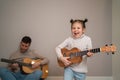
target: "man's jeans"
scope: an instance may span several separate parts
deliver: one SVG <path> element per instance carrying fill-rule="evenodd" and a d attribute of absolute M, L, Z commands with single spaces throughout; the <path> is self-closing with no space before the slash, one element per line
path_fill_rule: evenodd
<path fill-rule="evenodd" d="M 41 70 L 37 70 L 30 74 L 26 74 L 28 75 L 24 74 L 23 74 L 20 72 L 15 72 L 17 73 L 12 72 L 6 68 L 0 68 L 0 78 L 3 80 L 39 80 L 42 75 L 42 71 Z"/>

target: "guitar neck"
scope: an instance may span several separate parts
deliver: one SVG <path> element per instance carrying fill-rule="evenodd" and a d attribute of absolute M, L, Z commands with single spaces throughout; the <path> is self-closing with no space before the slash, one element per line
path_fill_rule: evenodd
<path fill-rule="evenodd" d="M 95 53 L 101 52 L 100 48 L 94 48 L 96 49 L 86 50 L 86 52 L 90 52 Z"/>
<path fill-rule="evenodd" d="M 30 64 L 17 61 L 13 60 L 10 60 L 2 58 L 1 61 L 1 62 L 12 63 L 18 63 L 19 65 L 31 67 L 33 65 Z"/>
<path fill-rule="evenodd" d="M 96 53 L 101 52 L 101 49 L 99 48 L 94 48 L 96 49 L 84 50 L 86 51 L 77 52 L 76 55 L 80 56 L 87 55 L 88 52 Z"/>

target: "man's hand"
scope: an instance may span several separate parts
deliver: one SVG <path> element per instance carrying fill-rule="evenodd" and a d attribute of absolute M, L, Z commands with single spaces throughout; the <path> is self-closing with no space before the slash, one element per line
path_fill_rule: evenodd
<path fill-rule="evenodd" d="M 14 64 L 11 64 L 11 68 L 18 68 L 20 66 L 16 63 L 12 63 Z"/>
<path fill-rule="evenodd" d="M 36 63 L 32 64 L 32 68 L 36 68 L 40 66 L 40 62 L 34 62 Z"/>

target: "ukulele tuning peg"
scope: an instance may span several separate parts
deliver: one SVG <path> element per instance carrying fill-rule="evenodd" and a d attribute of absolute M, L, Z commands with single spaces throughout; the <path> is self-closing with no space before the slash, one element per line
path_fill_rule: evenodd
<path fill-rule="evenodd" d="M 114 52 L 111 53 L 114 54 Z"/>
<path fill-rule="evenodd" d="M 109 44 L 112 46 L 114 44 Z"/>
<path fill-rule="evenodd" d="M 107 46 L 108 46 L 108 44 L 104 45 Z"/>

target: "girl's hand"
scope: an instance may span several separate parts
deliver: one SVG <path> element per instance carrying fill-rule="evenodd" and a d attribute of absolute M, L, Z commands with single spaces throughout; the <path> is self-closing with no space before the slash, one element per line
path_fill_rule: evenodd
<path fill-rule="evenodd" d="M 67 60 L 71 57 L 60 57 L 60 59 L 64 64 L 65 66 L 69 66 L 71 63 L 71 61 Z"/>
<path fill-rule="evenodd" d="M 95 54 L 91 52 L 88 52 L 87 55 L 89 57 L 93 56 Z"/>

